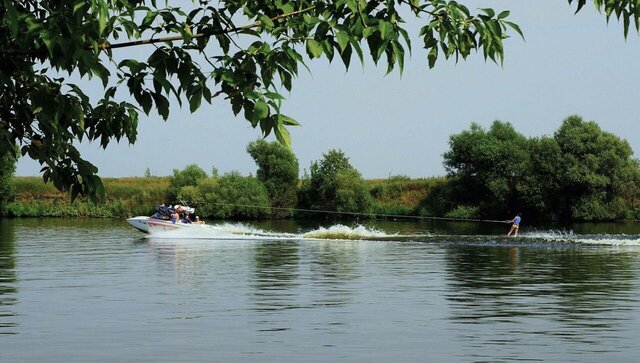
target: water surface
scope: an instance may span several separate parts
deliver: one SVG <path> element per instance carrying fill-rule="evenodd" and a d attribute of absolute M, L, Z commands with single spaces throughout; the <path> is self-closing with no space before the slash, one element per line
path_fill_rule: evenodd
<path fill-rule="evenodd" d="M 328 222 L 232 224 L 224 228 L 242 232 L 243 239 L 173 238 L 147 238 L 120 220 L 24 220 L 0 221 L 0 362 L 124 362 L 297 361 L 510 362 L 519 361 L 588 362 L 635 362 L 640 353 L 640 225 L 577 225 L 573 231 L 530 231 L 516 239 L 503 238 L 503 226 L 453 225 L 428 223 L 380 222 L 362 226 L 336 226 Z"/>

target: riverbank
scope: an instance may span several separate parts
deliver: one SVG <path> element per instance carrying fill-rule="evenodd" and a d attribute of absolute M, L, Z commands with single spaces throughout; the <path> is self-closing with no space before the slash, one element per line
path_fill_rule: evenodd
<path fill-rule="evenodd" d="M 164 203 L 164 197 L 170 181 L 170 177 L 141 177 L 119 178 L 103 178 L 103 182 L 107 191 L 107 199 L 102 204 L 96 204 L 81 198 L 71 203 L 69 194 L 58 191 L 51 183 L 44 183 L 41 177 L 14 177 L 15 196 L 7 205 L 5 217 L 77 217 L 120 218 L 135 215 L 145 215 L 153 211 L 155 205 Z"/>
<path fill-rule="evenodd" d="M 58 190 L 51 183 L 45 184 L 41 177 L 13 177 L 13 183 L 15 190 L 15 196 L 7 205 L 5 217 L 71 217 L 120 218 L 138 215 L 147 215 L 153 213 L 155 205 L 174 201 L 165 200 L 170 185 L 171 177 L 151 177 L 102 178 L 107 192 L 107 198 L 103 204 L 96 204 L 81 198 L 71 203 L 69 195 Z M 428 201 L 430 194 L 447 183 L 445 177 L 412 179 L 405 177 L 393 177 L 388 179 L 378 179 L 366 180 L 372 199 L 371 214 L 413 216 L 435 215 L 437 211 Z"/>

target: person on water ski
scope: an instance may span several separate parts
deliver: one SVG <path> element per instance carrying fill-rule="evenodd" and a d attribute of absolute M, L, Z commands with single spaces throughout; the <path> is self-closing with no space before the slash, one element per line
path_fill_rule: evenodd
<path fill-rule="evenodd" d="M 512 223 L 512 225 L 507 235 L 508 236 L 509 236 L 513 233 L 515 238 L 516 236 L 517 238 L 519 227 L 519 225 L 521 221 L 521 213 L 517 213 L 517 215 L 511 220 L 505 222 L 508 223 Z"/>

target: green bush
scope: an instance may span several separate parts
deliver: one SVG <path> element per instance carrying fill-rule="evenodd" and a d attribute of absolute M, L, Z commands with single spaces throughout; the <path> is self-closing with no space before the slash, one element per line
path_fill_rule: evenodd
<path fill-rule="evenodd" d="M 350 163 L 343 151 L 331 150 L 324 155 L 321 161 L 312 163 L 310 167 L 310 177 L 303 179 L 300 194 L 300 203 L 302 207 L 318 210 L 349 212 L 367 212 L 370 208 L 371 200 L 369 196 L 368 187 L 358 171 Z"/>
<path fill-rule="evenodd" d="M 15 187 L 12 181 L 12 177 L 15 170 L 16 162 L 15 150 L 9 150 L 0 155 L 0 215 L 4 214 L 6 211 L 7 202 L 14 197 Z"/>
<path fill-rule="evenodd" d="M 263 218 L 269 215 L 271 206 L 266 188 L 260 181 L 253 177 L 245 177 L 236 172 L 232 172 L 226 174 L 214 181 L 202 182 L 198 183 L 198 188 L 201 198 L 198 204 L 198 214 L 206 218 L 212 218 L 225 219 L 229 218 L 240 219 L 250 219 Z"/>
<path fill-rule="evenodd" d="M 258 166 L 257 177 L 265 186 L 269 195 L 272 207 L 271 213 L 272 217 L 278 218 L 291 216 L 292 211 L 287 209 L 296 207 L 298 202 L 297 197 L 297 192 L 299 165 L 295 154 L 278 142 L 267 142 L 263 140 L 258 140 L 250 143 L 247 147 L 247 150 Z"/>
<path fill-rule="evenodd" d="M 341 212 L 369 213 L 371 206 L 371 197 L 367 186 L 364 182 L 359 172 L 355 168 L 337 171 L 335 182 L 335 207 L 336 211 Z"/>
<path fill-rule="evenodd" d="M 479 207 L 475 206 L 460 205 L 455 208 L 451 211 L 444 215 L 449 218 L 466 219 L 472 219 L 479 218 Z"/>
<path fill-rule="evenodd" d="M 170 180 L 169 186 L 167 190 L 166 197 L 168 202 L 178 201 L 178 195 L 182 187 L 189 186 L 196 186 L 199 180 L 205 179 L 208 177 L 207 173 L 198 166 L 194 164 L 191 164 L 186 166 L 183 170 L 173 169 L 173 175 Z"/>

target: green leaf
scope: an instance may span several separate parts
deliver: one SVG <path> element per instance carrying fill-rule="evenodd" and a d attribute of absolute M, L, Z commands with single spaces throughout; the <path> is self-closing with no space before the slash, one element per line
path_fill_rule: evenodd
<path fill-rule="evenodd" d="M 340 55 L 344 65 L 347 70 L 349 69 L 350 62 L 352 53 L 352 49 L 351 45 L 348 45 L 345 49 L 344 51 L 340 52 Z"/>
<path fill-rule="evenodd" d="M 497 18 L 499 19 L 503 19 L 509 16 L 510 12 L 511 11 L 505 10 L 507 11 L 503 11 L 500 13 L 499 14 Z"/>
<path fill-rule="evenodd" d="M 19 16 L 17 11 L 12 3 L 13 2 L 5 1 L 3 2 L 7 12 L 7 16 L 4 17 L 4 19 L 8 24 L 10 30 L 13 35 L 17 35 L 19 27 Z"/>
<path fill-rule="evenodd" d="M 395 40 L 391 42 L 391 43 L 393 51 L 393 54 L 398 62 L 399 67 L 400 71 L 400 74 L 402 74 L 404 69 L 404 50 L 401 44 L 396 40 Z"/>
<path fill-rule="evenodd" d="M 273 100 L 283 100 L 286 98 L 281 95 L 281 94 L 274 92 L 265 92 L 264 95 L 266 97 Z"/>
<path fill-rule="evenodd" d="M 428 55 L 428 62 L 429 68 L 433 68 L 437 59 L 438 53 L 437 47 L 432 47 Z"/>
<path fill-rule="evenodd" d="M 273 28 L 275 24 L 274 23 L 269 17 L 263 14 L 262 14 L 258 16 L 258 19 L 266 28 L 271 29 Z"/>
<path fill-rule="evenodd" d="M 189 98 L 190 112 L 194 112 L 200 107 L 202 98 L 202 94 L 203 92 L 201 87 L 198 87 L 195 91 Z"/>
<path fill-rule="evenodd" d="M 269 108 L 267 104 L 264 100 L 260 99 L 255 103 L 252 116 L 250 121 L 257 121 L 266 118 L 269 112 Z"/>
<path fill-rule="evenodd" d="M 379 24 L 379 28 L 380 36 L 383 40 L 387 39 L 388 35 L 391 33 L 392 29 L 392 25 L 389 23 L 385 21 L 380 21 Z"/>
<path fill-rule="evenodd" d="M 345 47 L 349 44 L 349 35 L 348 33 L 343 31 L 339 31 L 337 34 L 336 38 L 341 51 L 344 51 Z"/>
<path fill-rule="evenodd" d="M 320 57 L 323 53 L 322 45 L 317 41 L 314 39 L 308 39 L 306 43 L 306 48 L 308 55 L 312 58 L 316 58 Z"/>
<path fill-rule="evenodd" d="M 489 8 L 483 8 L 479 9 L 482 10 L 489 18 L 493 18 L 495 15 L 495 11 L 493 9 Z"/>
<path fill-rule="evenodd" d="M 100 7 L 99 20 L 99 33 L 102 34 L 106 28 L 106 25 L 109 17 L 108 10 L 106 2 L 98 2 Z"/>
<path fill-rule="evenodd" d="M 398 30 L 402 36 L 408 48 L 409 52 L 410 55 L 411 53 L 411 43 L 410 38 L 407 31 L 405 29 L 399 28 L 398 29 Z"/>
<path fill-rule="evenodd" d="M 627 38 L 628 34 L 628 32 L 630 24 L 630 20 L 629 16 L 625 16 L 623 17 L 624 31 L 624 35 L 625 39 Z"/>
<path fill-rule="evenodd" d="M 284 125 L 293 126 L 300 126 L 300 125 L 297 121 L 290 117 L 285 115 L 279 114 L 278 117 L 279 121 L 283 123 Z"/>
<path fill-rule="evenodd" d="M 290 134 L 286 127 L 283 123 L 279 122 L 274 130 L 277 140 L 288 149 L 291 150 L 291 139 Z"/>
<path fill-rule="evenodd" d="M 508 21 L 503 21 L 503 23 L 507 25 L 513 29 L 521 36 L 523 40 L 525 39 L 523 33 L 518 25 L 512 22 Z"/>
<path fill-rule="evenodd" d="M 53 52 L 55 44 L 54 44 L 53 40 L 50 35 L 47 31 L 43 31 L 41 32 L 40 33 L 40 37 L 47 48 L 48 51 L 50 56 L 53 57 Z"/>

